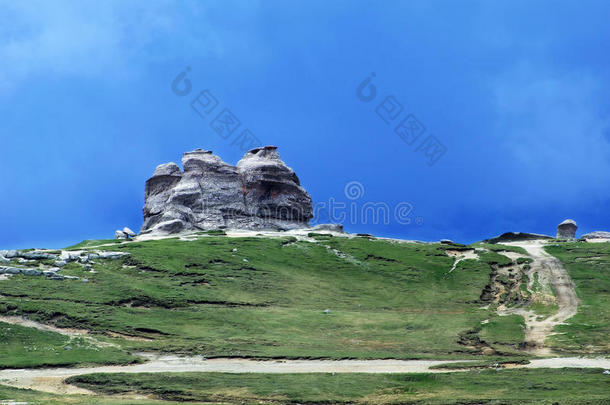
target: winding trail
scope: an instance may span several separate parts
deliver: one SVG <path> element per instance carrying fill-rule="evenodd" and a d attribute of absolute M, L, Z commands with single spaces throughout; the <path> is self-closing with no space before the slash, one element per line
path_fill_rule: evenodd
<path fill-rule="evenodd" d="M 523 315 L 526 323 L 525 337 L 526 349 L 530 353 L 541 356 L 553 355 L 551 349 L 545 346 L 546 338 L 553 334 L 554 328 L 576 314 L 579 303 L 572 280 L 560 261 L 546 252 L 544 248 L 545 242 L 541 240 L 528 241 L 503 243 L 512 246 L 517 246 L 526 250 L 533 260 L 529 274 L 530 283 L 529 288 L 534 279 L 534 274 L 537 273 L 538 280 L 544 292 L 550 295 L 554 295 L 557 301 L 558 309 L 557 313 L 544 319 L 532 311 L 522 308 L 513 308 L 498 310 L 502 315 L 513 314 Z"/>
<path fill-rule="evenodd" d="M 107 342 L 103 342 L 89 335 L 89 331 L 85 329 L 77 329 L 61 328 L 50 325 L 44 324 L 19 316 L 0 316 L 0 322 L 32 328 L 43 331 L 59 333 L 65 336 L 74 337 L 82 337 L 90 343 L 99 347 L 120 347 L 119 345 Z"/>
<path fill-rule="evenodd" d="M 344 360 L 258 360 L 223 358 L 205 360 L 201 357 L 183 357 L 167 355 L 139 354 L 149 360 L 147 363 L 124 366 L 105 366 L 81 368 L 57 368 L 0 370 L 0 384 L 59 394 L 93 394 L 92 392 L 64 383 L 65 379 L 74 376 L 93 373 L 148 373 L 171 372 L 212 372 L 235 373 L 423 373 L 437 373 L 458 372 L 464 370 L 436 369 L 430 368 L 435 365 L 459 362 L 464 362 L 464 360 Z M 522 368 L 561 368 L 565 367 L 588 368 L 610 368 L 610 358 L 551 358 L 533 360 L 527 365 L 510 366 Z"/>

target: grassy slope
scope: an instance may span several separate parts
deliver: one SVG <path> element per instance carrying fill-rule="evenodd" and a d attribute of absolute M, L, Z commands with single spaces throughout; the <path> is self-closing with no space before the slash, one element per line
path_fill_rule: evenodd
<path fill-rule="evenodd" d="M 44 332 L 34 329 L 0 322 L 0 368 L 23 368 L 37 366 L 65 366 L 85 363 L 122 364 L 133 362 L 136 358 L 128 355 L 115 348 L 100 348 L 92 345 L 83 338 L 72 338 L 52 332 Z"/>
<path fill-rule="evenodd" d="M 90 405 L 94 404 L 97 405 L 183 405 L 184 402 L 167 401 L 148 399 L 127 399 L 110 396 L 101 395 L 97 395 L 93 397 L 89 395 L 64 395 L 52 394 L 33 390 L 21 389 L 0 385 L 0 404 L 11 404 L 13 400 L 17 403 L 26 403 L 29 405 Z M 189 402 L 190 405 L 204 404 L 200 402 Z M 213 405 L 213 404 L 205 401 L 205 405 Z"/>
<path fill-rule="evenodd" d="M 77 264 L 71 264 L 62 272 L 89 278 L 89 283 L 70 281 L 51 281 L 36 277 L 16 276 L 0 283 L 0 295 L 5 296 L 0 312 L 16 314 L 66 327 L 86 328 L 98 333 L 114 332 L 150 340 L 117 340 L 126 350 L 156 350 L 203 354 L 209 356 L 370 358 L 465 357 L 475 349 L 458 344 L 460 334 L 467 331 L 486 333 L 505 351 L 515 347 L 523 338 L 520 324 L 509 318 L 499 318 L 481 328 L 481 320 L 494 318 L 491 311 L 480 309 L 479 295 L 489 278 L 489 263 L 467 260 L 449 274 L 453 260 L 444 253 L 445 245 L 406 244 L 362 238 L 351 239 L 316 236 L 318 243 L 295 242 L 289 238 L 235 238 L 207 236 L 191 242 L 170 239 L 105 247 L 132 253 L 129 259 L 99 261 L 94 266 L 96 274 L 86 273 Z M 489 251 L 485 261 L 501 261 L 507 258 Z"/>
<path fill-rule="evenodd" d="M 127 349 L 172 350 L 210 355 L 238 355 L 268 357 L 468 357 L 469 348 L 457 344 L 458 337 L 466 331 L 502 350 L 512 347 L 523 339 L 521 316 L 499 317 L 479 308 L 478 297 L 489 276 L 489 263 L 506 263 L 506 258 L 494 252 L 484 253 L 482 263 L 466 259 L 450 274 L 446 274 L 454 261 L 443 253 L 444 245 L 398 244 L 377 240 L 318 237 L 318 243 L 294 242 L 287 238 L 279 239 L 205 237 L 193 242 L 170 240 L 133 243 L 106 248 L 132 252 L 131 259 L 96 263 L 96 274 L 85 273 L 72 263 L 64 273 L 88 277 L 90 282 L 54 282 L 40 278 L 19 276 L 0 282 L 0 312 L 25 315 L 61 326 L 87 328 L 99 333 L 110 331 L 147 337 L 153 341 L 115 340 Z M 416 401 L 420 403 L 609 403 L 610 380 L 598 370 L 520 370 L 487 370 L 453 374 L 381 375 L 351 374 L 262 375 L 242 374 L 184 374 L 90 375 L 72 379 L 84 387 L 107 393 L 135 392 L 172 400 L 221 401 L 235 403 L 254 402 L 261 400 L 388 403 Z M 551 337 L 552 344 L 562 351 L 608 353 L 610 245 L 606 244 L 561 244 L 547 250 L 563 261 L 575 282 L 582 304 L 578 315 L 557 329 L 564 334 Z M 0 346 L 1 367 L 112 361 L 120 362 L 130 358 L 114 350 L 110 353 L 73 342 L 82 352 L 62 350 L 70 338 L 0 323 L 0 343 L 9 342 L 4 353 Z M 54 404 L 89 404 L 92 398 L 80 396 L 60 396 L 0 386 L 0 400 L 8 398 Z M 130 400 L 100 396 L 94 402 L 101 404 L 155 404 L 153 400 Z M 496 355 L 483 358 L 501 362 L 503 358 Z M 339 258 L 331 249 L 343 252 Z"/>
<path fill-rule="evenodd" d="M 558 326 L 555 330 L 560 333 L 549 338 L 551 345 L 557 350 L 572 353 L 602 353 L 608 355 L 610 351 L 610 342 L 608 338 L 610 334 L 610 243 L 564 243 L 547 247 L 547 251 L 561 260 L 575 284 L 578 297 L 581 301 L 577 314 L 568 320 L 567 324 Z"/>
<path fill-rule="evenodd" d="M 79 386 L 107 394 L 122 394 L 127 393 L 150 394 L 157 398 L 182 401 L 219 401 L 233 403 L 256 403 L 261 400 L 274 400 L 282 402 L 330 403 L 353 402 L 378 403 L 489 403 L 558 403 L 565 404 L 606 403 L 610 398 L 610 379 L 598 369 L 578 370 L 554 370 L 550 369 L 528 370 L 514 370 L 491 370 L 446 374 L 226 374 L 219 373 L 145 374 L 96 374 L 73 377 L 68 381 Z"/>

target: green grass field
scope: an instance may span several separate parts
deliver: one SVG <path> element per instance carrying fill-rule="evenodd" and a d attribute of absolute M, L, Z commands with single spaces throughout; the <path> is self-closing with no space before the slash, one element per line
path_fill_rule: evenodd
<path fill-rule="evenodd" d="M 445 403 L 477 404 L 486 403 L 509 404 L 519 403 L 566 404 L 607 403 L 610 399 L 610 378 L 599 369 L 531 370 L 502 369 L 443 374 L 248 374 L 199 373 L 164 374 L 97 374 L 74 377 L 68 380 L 73 384 L 105 394 L 123 394 L 132 393 L 153 395 L 154 398 L 178 401 L 202 401 L 240 403 L 256 403 L 260 401 L 275 401 L 281 403 L 367 403 L 371 404 L 422 403 L 434 404 Z"/>
<path fill-rule="evenodd" d="M 85 395 L 64 395 L 47 393 L 33 390 L 21 389 L 0 385 L 0 404 L 4 405 L 13 403 L 26 405 L 127 405 L 184 405 L 184 401 L 171 401 L 148 399 L 127 399 L 115 396 L 107 395 L 97 395 L 93 396 Z M 204 404 L 201 402 L 189 402 L 189 405 L 195 405 Z M 214 404 L 206 401 L 204 405 L 212 405 Z"/>
<path fill-rule="evenodd" d="M 79 364 L 127 364 L 136 361 L 138 357 L 130 356 L 120 349 L 109 347 L 101 348 L 93 345 L 85 339 L 81 337 L 72 338 L 52 332 L 45 332 L 30 328 L 17 325 L 12 325 L 0 322 L 0 368 L 22 368 L 46 366 L 67 366 Z"/>
<path fill-rule="evenodd" d="M 132 253 L 129 258 L 118 260 L 99 260 L 94 266 L 95 273 L 87 273 L 76 262 L 66 266 L 62 273 L 88 278 L 89 282 L 48 280 L 41 277 L 16 276 L 0 283 L 1 313 L 26 317 L 61 327 L 86 329 L 106 340 L 120 344 L 124 351 L 158 351 L 220 356 L 307 358 L 461 358 L 480 355 L 480 349 L 464 343 L 462 335 L 486 337 L 498 352 L 513 355 L 523 338 L 522 324 L 512 319 L 500 319 L 490 310 L 481 309 L 479 297 L 489 278 L 489 262 L 506 261 L 506 257 L 493 252 L 486 253 L 483 261 L 463 261 L 457 270 L 449 273 L 454 260 L 445 254 L 446 245 L 408 244 L 362 238 L 349 239 L 317 235 L 315 243 L 283 238 L 231 238 L 220 236 L 205 236 L 190 242 L 171 239 L 109 246 L 103 249 Z M 496 320 L 481 328 L 481 321 L 491 318 Z M 95 246 L 91 240 L 80 246 Z M 126 340 L 119 336 L 137 338 Z"/>
<path fill-rule="evenodd" d="M 95 259 L 92 274 L 76 263 L 69 263 L 60 273 L 89 279 L 87 283 L 77 280 L 58 281 L 19 275 L 0 281 L 0 315 L 21 316 L 59 327 L 89 330 L 88 336 L 117 347 L 99 347 L 91 341 L 0 322 L 0 368 L 123 364 L 139 360 L 134 354 L 139 351 L 167 352 L 216 357 L 289 358 L 321 358 L 474 359 L 473 371 L 445 374 L 223 374 L 219 373 L 101 374 L 73 377 L 70 382 L 99 393 L 96 404 L 242 403 L 489 403 L 500 404 L 545 403 L 551 404 L 610 403 L 610 378 L 600 370 L 488 369 L 495 363 L 525 363 L 529 357 L 519 349 L 524 339 L 524 322 L 522 316 L 497 316 L 494 303 L 488 306 L 481 299 L 494 267 L 514 265 L 502 250 L 525 254 L 521 248 L 476 243 L 472 246 L 404 243 L 365 238 L 342 238 L 312 233 L 315 242 L 290 238 L 234 238 L 213 234 L 201 234 L 195 241 L 182 241 L 177 238 L 146 242 L 84 241 L 71 249 L 86 249 L 109 243 L 102 250 L 130 252 L 130 257 L 113 260 Z M 561 326 L 548 342 L 554 349 L 567 354 L 608 355 L 610 330 L 610 244 L 562 243 L 546 248 L 563 262 L 576 285 L 576 291 L 582 302 L 577 315 Z M 49 404 L 91 404 L 91 396 L 55 395 L 0 386 L 0 403 L 6 399 Z M 450 272 L 454 260 L 445 250 L 463 250 L 478 247 L 480 260 L 463 260 Z M 531 306 L 544 317 L 554 311 L 552 306 L 535 303 Z M 519 265 L 528 266 L 528 259 L 518 259 Z M 134 394 L 149 399 L 131 399 Z"/>
<path fill-rule="evenodd" d="M 60 395 L 13 388 L 0 385 L 0 403 L 8 399 L 36 404 L 55 405 L 173 405 L 186 403 L 193 404 L 264 404 L 303 403 L 372 404 L 549 404 L 600 404 L 607 404 L 610 400 L 610 378 L 599 369 L 503 369 L 499 370 L 482 370 L 445 374 L 229 374 L 220 373 L 98 374 L 85 375 L 71 378 L 69 383 L 97 392 L 97 396 L 81 395 Z"/>

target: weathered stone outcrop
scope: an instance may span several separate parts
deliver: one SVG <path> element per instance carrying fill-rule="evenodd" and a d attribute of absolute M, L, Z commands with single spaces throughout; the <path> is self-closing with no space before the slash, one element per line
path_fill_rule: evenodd
<path fill-rule="evenodd" d="M 124 252 L 94 251 L 89 250 L 85 251 L 64 251 L 34 250 L 30 251 L 10 250 L 0 250 L 0 258 L 5 256 L 12 258 L 2 262 L 4 264 L 14 264 L 18 267 L 12 265 L 6 266 L 0 266 L 0 275 L 5 279 L 14 275 L 37 276 L 43 276 L 50 280 L 80 280 L 88 283 L 88 279 L 75 276 L 58 274 L 63 266 L 70 262 L 79 262 L 82 267 L 86 270 L 91 270 L 92 267 L 90 262 L 95 259 L 120 259 L 130 255 L 130 253 Z M 40 261 L 55 260 L 54 267 L 49 266 L 48 264 Z M 30 267 L 20 267 L 26 265 Z"/>
<path fill-rule="evenodd" d="M 135 232 L 129 228 L 124 226 L 123 230 L 116 230 L 115 233 L 115 239 L 127 240 L 128 239 L 137 236 Z"/>
<path fill-rule="evenodd" d="M 610 239 L 610 232 L 604 231 L 596 231 L 594 232 L 588 233 L 581 236 L 582 239 Z"/>
<path fill-rule="evenodd" d="M 562 223 L 558 225 L 557 230 L 556 239 L 574 239 L 577 228 L 577 225 L 575 221 L 570 219 L 565 219 Z"/>
<path fill-rule="evenodd" d="M 319 231 L 327 231 L 340 233 L 344 233 L 344 228 L 342 224 L 319 224 L 312 227 L 310 230 L 314 232 Z"/>
<path fill-rule="evenodd" d="M 522 241 L 531 240 L 548 239 L 552 239 L 552 237 L 547 235 L 537 234 L 533 233 L 515 232 L 507 232 L 493 238 L 483 240 L 482 242 L 496 244 L 494 243 L 507 242 Z"/>
<path fill-rule="evenodd" d="M 183 173 L 175 163 L 169 163 L 158 166 L 153 176 L 146 183 L 145 191 L 144 222 L 140 233 L 174 233 L 193 230 L 206 230 L 222 228 L 247 229 L 264 229 L 283 230 L 306 227 L 312 216 L 312 199 L 301 186 L 298 177 L 280 158 L 276 147 L 268 146 L 251 150 L 234 166 L 223 161 L 210 151 L 198 149 L 184 154 L 182 159 Z"/>

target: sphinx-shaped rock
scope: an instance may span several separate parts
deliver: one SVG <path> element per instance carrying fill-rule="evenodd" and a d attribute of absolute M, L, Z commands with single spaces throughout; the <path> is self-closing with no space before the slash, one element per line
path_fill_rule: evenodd
<path fill-rule="evenodd" d="M 291 168 L 287 167 L 278 154 L 276 146 L 266 146 L 268 147 L 254 149 L 246 153 L 237 165 L 242 181 L 244 201 L 248 215 L 260 221 L 275 223 L 281 228 L 281 223 L 288 223 L 295 227 L 302 223 L 307 223 L 312 217 L 312 199 L 301 186 L 298 177 Z"/>
<path fill-rule="evenodd" d="M 181 180 L 182 176 L 181 170 L 174 162 L 170 163 L 159 165 L 151 178 L 147 180 L 145 187 L 145 205 L 143 209 L 144 217 L 144 223 L 142 229 L 151 229 L 163 220 L 166 207 L 166 203 L 174 186 Z"/>
<path fill-rule="evenodd" d="M 144 222 L 140 233 L 175 233 L 192 230 L 205 230 L 223 228 L 248 229 L 268 229 L 283 230 L 307 226 L 308 221 L 312 218 L 312 199 L 301 186 L 298 177 L 280 158 L 275 147 L 264 147 L 249 151 L 240 161 L 237 166 L 230 165 L 211 152 L 199 149 L 184 154 L 182 161 L 184 173 L 174 162 L 158 166 L 153 176 L 146 183 L 145 191 Z"/>

